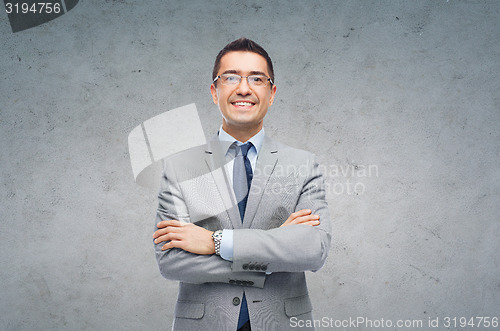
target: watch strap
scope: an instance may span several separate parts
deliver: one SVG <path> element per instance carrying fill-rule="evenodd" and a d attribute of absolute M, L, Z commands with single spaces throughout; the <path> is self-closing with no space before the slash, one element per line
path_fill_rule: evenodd
<path fill-rule="evenodd" d="M 220 251 L 222 236 L 222 230 L 216 230 L 212 235 L 213 240 L 214 242 L 215 250 L 215 254 L 219 256 L 220 256 Z"/>

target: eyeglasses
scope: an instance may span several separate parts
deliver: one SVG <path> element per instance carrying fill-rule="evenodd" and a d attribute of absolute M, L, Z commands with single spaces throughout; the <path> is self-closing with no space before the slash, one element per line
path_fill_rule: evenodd
<path fill-rule="evenodd" d="M 246 78 L 249 85 L 253 87 L 263 87 L 267 86 L 269 81 L 273 86 L 273 81 L 268 77 L 264 75 L 250 75 L 245 77 L 235 74 L 223 74 L 216 77 L 212 82 L 220 81 L 222 85 L 229 86 L 239 85 L 242 78 Z"/>

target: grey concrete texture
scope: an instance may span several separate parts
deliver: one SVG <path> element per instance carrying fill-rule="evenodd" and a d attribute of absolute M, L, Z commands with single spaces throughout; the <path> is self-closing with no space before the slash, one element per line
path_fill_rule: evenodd
<path fill-rule="evenodd" d="M 376 320 L 412 319 L 427 322 L 429 318 L 500 316 L 500 155 L 500 2 L 496 1 L 217 1 L 82 1 L 69 13 L 40 26 L 12 34 L 6 14 L 0 22 L 0 204 L 0 330 L 165 330 L 171 327 L 178 283 L 162 279 L 155 262 L 152 236 L 157 194 L 134 183 L 127 147 L 128 133 L 147 119 L 174 108 L 196 103 L 206 133 L 216 133 L 221 117 L 209 94 L 212 65 L 218 51 L 227 43 L 244 35 L 266 47 L 275 64 L 277 97 L 265 121 L 266 132 L 280 141 L 315 153 L 326 172 L 334 238 L 327 264 L 319 272 L 307 274 L 315 318 L 349 319 L 362 316 Z M 372 329 L 361 324 L 357 329 Z"/>

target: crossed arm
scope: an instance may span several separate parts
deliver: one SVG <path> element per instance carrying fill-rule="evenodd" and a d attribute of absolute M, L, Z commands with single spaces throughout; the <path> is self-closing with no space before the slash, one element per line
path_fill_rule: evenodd
<path fill-rule="evenodd" d="M 165 220 L 157 224 L 158 230 L 154 232 L 153 236 L 155 244 L 166 242 L 161 249 L 163 251 L 173 248 L 178 248 L 188 252 L 200 255 L 208 255 L 216 253 L 212 236 L 213 232 L 192 223 L 186 223 L 175 220 Z M 312 213 L 311 209 L 303 209 L 291 214 L 281 227 L 300 224 L 312 226 L 316 226 L 320 224 L 320 216 Z"/>

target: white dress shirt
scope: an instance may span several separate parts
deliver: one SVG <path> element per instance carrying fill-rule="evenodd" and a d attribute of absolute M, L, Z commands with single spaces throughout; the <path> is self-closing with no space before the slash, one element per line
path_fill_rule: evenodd
<path fill-rule="evenodd" d="M 251 163 L 252 171 L 254 173 L 258 155 L 261 149 L 264 138 L 264 129 L 262 128 L 259 132 L 248 140 L 252 145 L 248 152 L 247 157 Z M 232 261 L 233 257 L 233 229 L 223 229 L 220 250 L 220 255 L 224 260 Z M 233 172 L 234 160 L 236 152 L 234 145 L 231 145 L 226 152 L 226 159 L 230 161 L 225 166 L 225 170 L 232 186 L 233 180 Z M 233 137 L 223 130 L 221 125 L 219 132 L 219 140 L 223 141 L 236 142 L 238 146 L 244 144 Z"/>

